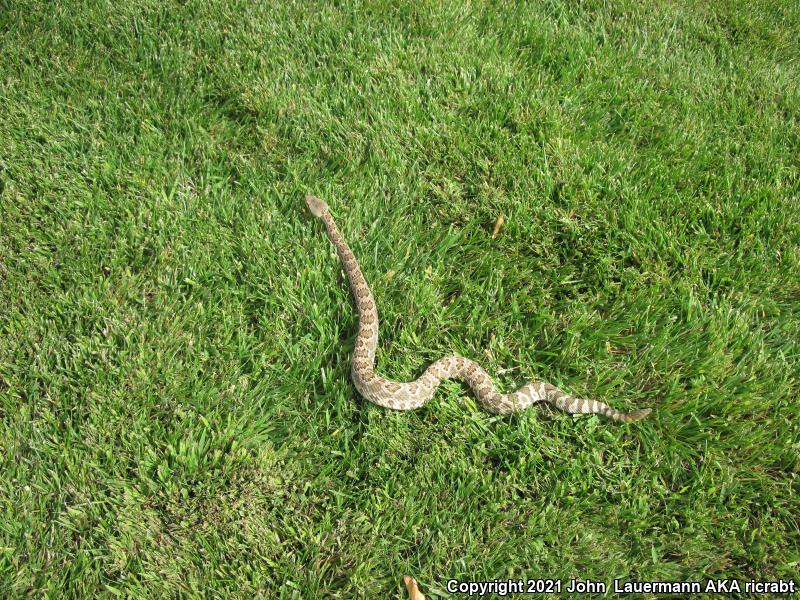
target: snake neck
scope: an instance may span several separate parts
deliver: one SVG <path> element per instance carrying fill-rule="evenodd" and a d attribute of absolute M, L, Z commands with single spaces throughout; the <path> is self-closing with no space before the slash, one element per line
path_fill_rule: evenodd
<path fill-rule="evenodd" d="M 348 279 L 349 285 L 359 316 L 358 331 L 353 360 L 353 370 L 361 374 L 370 372 L 374 369 L 375 356 L 378 340 L 378 315 L 376 305 L 370 289 L 353 253 L 339 231 L 330 213 L 326 210 L 321 216 L 326 228 L 328 236 L 334 245 Z"/>

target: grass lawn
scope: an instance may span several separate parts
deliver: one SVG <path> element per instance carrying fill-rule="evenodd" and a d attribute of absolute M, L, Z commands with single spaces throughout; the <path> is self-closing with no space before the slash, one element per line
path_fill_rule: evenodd
<path fill-rule="evenodd" d="M 406 598 L 401 576 L 414 575 L 429 598 L 446 597 L 446 580 L 541 578 L 612 580 L 800 579 L 800 4 L 793 2 L 550 0 L 536 3 L 155 1 L 46 2 L 0 1 L 0 597 Z M 394 379 L 412 379 L 437 357 L 455 352 L 482 362 L 506 392 L 534 378 L 623 410 L 653 407 L 652 416 L 631 426 L 539 408 L 503 418 L 484 412 L 461 384 L 448 382 L 424 408 L 408 413 L 389 412 L 360 399 L 348 377 L 357 321 L 343 273 L 320 223 L 305 210 L 306 192 L 325 198 L 371 283 L 382 319 L 378 369 Z M 506 221 L 495 238 L 491 231 L 501 213 Z"/>

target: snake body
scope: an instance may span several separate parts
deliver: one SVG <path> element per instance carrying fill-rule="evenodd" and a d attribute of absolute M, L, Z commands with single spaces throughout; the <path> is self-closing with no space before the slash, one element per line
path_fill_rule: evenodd
<path fill-rule="evenodd" d="M 353 383 L 363 397 L 381 406 L 397 410 L 411 410 L 420 407 L 433 396 L 440 383 L 446 379 L 462 380 L 470 386 L 479 402 L 490 412 L 501 413 L 523 410 L 536 403 L 545 402 L 569 413 L 597 413 L 619 422 L 632 422 L 640 420 L 650 413 L 650 408 L 625 413 L 614 409 L 601 402 L 575 398 L 546 382 L 529 382 L 515 392 L 504 394 L 497 391 L 488 373 L 478 364 L 470 359 L 458 356 L 443 357 L 431 364 L 417 380 L 410 382 L 398 382 L 387 379 L 376 373 L 374 368 L 378 339 L 378 314 L 373 296 L 353 253 L 341 235 L 326 203 L 315 196 L 309 195 L 306 199 L 310 212 L 323 221 L 329 238 L 335 247 L 347 276 L 358 314 L 358 332 L 351 369 Z"/>

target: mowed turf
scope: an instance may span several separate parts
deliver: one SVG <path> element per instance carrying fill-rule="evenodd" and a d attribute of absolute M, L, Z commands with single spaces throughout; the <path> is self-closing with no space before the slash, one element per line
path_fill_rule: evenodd
<path fill-rule="evenodd" d="M 446 579 L 569 578 L 651 580 L 800 578 L 800 61 L 800 5 L 795 2 L 546 1 L 541 3 L 353 2 L 18 2 L 0 3 L 0 595 L 4 597 L 404 598 L 402 575 L 414 575 L 430 598 L 445 597 Z M 320 224 L 303 206 L 306 192 L 326 199 L 372 286 L 382 318 L 378 370 L 394 379 L 412 379 L 437 357 L 455 352 L 483 363 L 505 391 L 537 378 L 623 410 L 653 407 L 650 418 L 628 426 L 539 408 L 504 418 L 485 413 L 461 384 L 448 382 L 424 408 L 410 413 L 389 412 L 360 399 L 348 377 L 357 322 L 342 271 Z M 491 231 L 501 213 L 506 221 L 495 238 Z"/>

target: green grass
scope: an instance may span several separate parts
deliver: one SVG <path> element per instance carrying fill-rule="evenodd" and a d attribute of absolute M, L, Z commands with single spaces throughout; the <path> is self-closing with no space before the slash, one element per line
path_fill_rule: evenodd
<path fill-rule="evenodd" d="M 535 4 L 439 2 L 278 3 L 220 2 L 4 2 L 0 2 L 0 589 L 2 597 L 404 597 L 401 575 L 413 574 L 431 598 L 443 597 L 445 580 L 531 577 L 654 580 L 800 577 L 800 61 L 800 5 L 795 2 L 549 1 Z M 348 378 L 357 321 L 342 273 L 320 223 L 303 208 L 305 192 L 326 198 L 375 292 L 382 319 L 378 368 L 391 378 L 410 379 L 443 353 L 457 352 L 482 362 L 506 390 L 536 377 L 621 409 L 653 407 L 652 417 L 631 427 L 539 408 L 505 418 L 489 415 L 458 383 L 448 383 L 423 410 L 392 413 L 361 400 Z M 491 227 L 502 212 L 507 222 L 494 240 Z"/>

